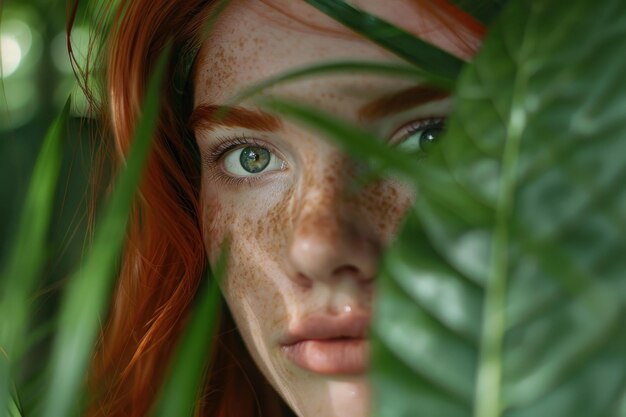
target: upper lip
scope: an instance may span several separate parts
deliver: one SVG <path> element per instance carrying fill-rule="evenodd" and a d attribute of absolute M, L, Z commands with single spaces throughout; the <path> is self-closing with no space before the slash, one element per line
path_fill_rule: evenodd
<path fill-rule="evenodd" d="M 285 346 L 292 345 L 305 340 L 318 340 L 348 338 L 360 339 L 366 337 L 371 318 L 369 315 L 361 314 L 359 315 L 333 316 L 327 315 L 307 316 L 292 322 L 281 344 Z"/>

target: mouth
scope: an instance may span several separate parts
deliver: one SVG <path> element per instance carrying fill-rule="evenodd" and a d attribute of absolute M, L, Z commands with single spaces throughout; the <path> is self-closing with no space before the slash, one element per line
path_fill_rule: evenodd
<path fill-rule="evenodd" d="M 297 321 L 290 328 L 281 346 L 286 357 L 299 367 L 315 373 L 329 375 L 351 375 L 364 373 L 367 369 L 369 353 L 369 342 L 367 338 L 367 330 L 370 320 L 369 316 L 347 317 L 325 316 L 316 316 Z"/>

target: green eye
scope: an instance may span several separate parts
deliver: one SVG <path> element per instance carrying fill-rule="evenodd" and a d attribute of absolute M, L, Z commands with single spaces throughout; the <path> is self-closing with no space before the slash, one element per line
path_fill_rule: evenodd
<path fill-rule="evenodd" d="M 418 138 L 418 143 L 420 151 L 428 153 L 436 143 L 436 142 L 443 132 L 443 126 L 439 127 L 435 127 L 424 130 L 415 134 Z"/>
<path fill-rule="evenodd" d="M 404 127 L 391 139 L 391 143 L 395 143 L 401 149 L 411 153 L 417 153 L 428 154 L 436 144 L 444 130 L 444 118 L 435 118 L 413 122 Z"/>
<path fill-rule="evenodd" d="M 230 174 L 237 177 L 242 177 L 251 176 L 262 173 L 266 171 L 274 171 L 283 169 L 283 161 L 277 157 L 267 148 L 260 146 L 246 146 L 231 150 L 224 156 L 223 163 L 224 169 Z"/>
<path fill-rule="evenodd" d="M 244 170 L 250 173 L 258 173 L 264 170 L 268 165 L 270 161 L 271 157 L 271 153 L 267 149 L 259 147 L 244 147 L 241 151 L 239 159 L 240 163 Z"/>

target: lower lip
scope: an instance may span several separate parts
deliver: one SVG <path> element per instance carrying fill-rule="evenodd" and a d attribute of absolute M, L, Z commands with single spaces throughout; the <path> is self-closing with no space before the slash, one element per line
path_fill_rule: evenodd
<path fill-rule="evenodd" d="M 290 345 L 283 347 L 286 356 L 297 365 L 302 368 L 316 373 L 325 374 L 359 374 L 365 372 L 367 368 L 368 356 L 368 342 L 364 339 L 351 338 L 349 339 L 320 339 L 306 340 Z"/>

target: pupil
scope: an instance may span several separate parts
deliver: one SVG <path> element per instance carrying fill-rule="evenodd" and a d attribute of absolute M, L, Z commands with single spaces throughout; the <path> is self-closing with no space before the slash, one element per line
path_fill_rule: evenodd
<path fill-rule="evenodd" d="M 247 172 L 252 173 L 257 173 L 262 171 L 266 168 L 270 161 L 271 154 L 267 149 L 259 147 L 247 147 L 242 150 L 240 157 L 240 164 Z"/>
<path fill-rule="evenodd" d="M 436 141 L 441 134 L 443 129 L 435 127 L 435 128 L 426 129 L 421 133 L 419 141 L 420 150 L 427 152 L 435 145 Z"/>

